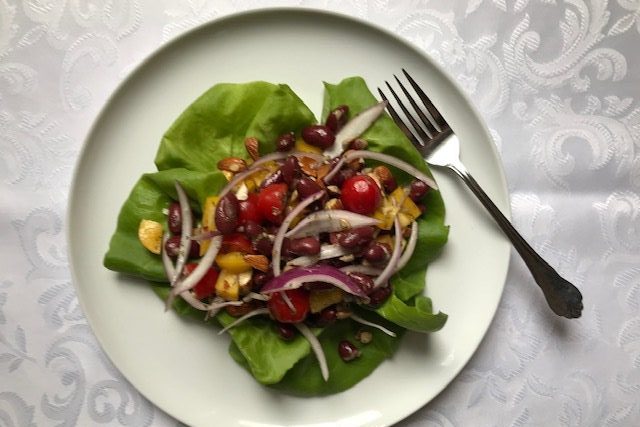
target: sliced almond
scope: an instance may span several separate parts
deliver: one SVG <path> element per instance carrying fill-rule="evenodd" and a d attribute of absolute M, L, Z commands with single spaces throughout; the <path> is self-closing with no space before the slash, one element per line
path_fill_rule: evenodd
<path fill-rule="evenodd" d="M 259 142 L 257 138 L 253 137 L 247 137 L 244 142 L 245 148 L 251 159 L 255 161 L 256 160 L 260 157 L 259 150 Z"/>
<path fill-rule="evenodd" d="M 254 255 L 248 254 L 243 256 L 244 261 L 256 269 L 263 272 L 267 272 L 269 268 L 269 261 L 267 257 L 263 255 Z"/>
<path fill-rule="evenodd" d="M 318 181 L 322 181 L 325 176 L 331 171 L 333 167 L 329 164 L 324 164 L 317 167 L 316 176 Z"/>
<path fill-rule="evenodd" d="M 302 172 L 311 177 L 316 177 L 317 173 L 316 167 L 317 163 L 317 161 L 309 157 L 301 157 L 298 161 Z"/>
<path fill-rule="evenodd" d="M 222 171 L 226 171 L 236 173 L 243 171 L 247 169 L 247 165 L 245 160 L 241 158 L 237 157 L 229 157 L 219 161 L 217 164 L 218 169 Z"/>

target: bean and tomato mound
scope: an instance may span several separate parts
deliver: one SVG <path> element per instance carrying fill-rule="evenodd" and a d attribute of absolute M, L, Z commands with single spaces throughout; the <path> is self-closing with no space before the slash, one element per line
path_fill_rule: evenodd
<path fill-rule="evenodd" d="M 252 316 L 269 316 L 282 340 L 291 340 L 300 333 L 308 340 L 318 359 L 325 381 L 329 375 L 322 348 L 309 328 L 324 327 L 348 318 L 392 335 L 392 331 L 362 318 L 353 311 L 355 306 L 374 308 L 383 304 L 393 292 L 390 278 L 407 264 L 415 247 L 418 234 L 417 218 L 429 207 L 423 204 L 424 197 L 436 185 L 430 178 L 401 160 L 367 150 L 368 142 L 360 136 L 384 110 L 384 104 L 377 104 L 349 121 L 349 106 L 340 106 L 331 112 L 324 123 L 306 126 L 298 137 L 293 131 L 280 135 L 275 142 L 277 152 L 260 156 L 260 140 L 253 137 L 246 138 L 245 145 L 249 160 L 230 156 L 216 165 L 229 182 L 220 193 L 206 198 L 200 218 L 193 214 L 188 197 L 179 182 L 175 183 L 178 199 L 166 207 L 167 226 L 146 219 L 140 223 L 139 238 L 145 247 L 161 256 L 172 288 L 166 307 L 179 297 L 210 317 L 222 309 L 238 319 L 224 328 L 223 332 Z M 335 349 L 345 362 L 361 355 L 348 336 Z M 399 186 L 390 167 L 412 174 L 416 178 L 405 186 Z M 371 334 L 361 333 L 355 338 L 364 345 L 371 341 Z M 365 159 L 376 161 L 377 166 L 367 167 Z M 337 151 L 338 155 L 331 156 L 324 153 Z"/>

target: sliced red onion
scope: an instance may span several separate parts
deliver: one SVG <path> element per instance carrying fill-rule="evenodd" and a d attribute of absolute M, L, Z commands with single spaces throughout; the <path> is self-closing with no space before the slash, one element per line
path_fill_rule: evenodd
<path fill-rule="evenodd" d="M 265 307 L 261 308 L 258 308 L 240 317 L 222 329 L 217 335 L 221 335 L 230 329 L 236 326 L 244 321 L 249 318 L 260 315 L 269 315 L 269 309 Z"/>
<path fill-rule="evenodd" d="M 246 302 L 253 300 L 266 301 L 268 301 L 269 298 L 265 296 L 255 292 L 249 292 L 248 294 L 243 297 L 243 301 Z"/>
<path fill-rule="evenodd" d="M 162 241 L 161 256 L 165 272 L 168 278 L 175 276 L 175 268 L 169 256 L 164 249 L 166 242 L 170 236 L 169 232 L 165 232 Z M 206 311 L 209 309 L 208 306 L 200 301 L 188 291 L 186 291 L 180 294 L 181 297 L 194 308 L 202 311 Z"/>
<path fill-rule="evenodd" d="M 329 377 L 329 372 L 327 363 L 326 358 L 321 345 L 318 339 L 308 327 L 303 323 L 294 323 L 294 325 L 307 340 L 309 343 L 318 361 L 323 379 L 327 381 Z"/>
<path fill-rule="evenodd" d="M 265 168 L 253 167 L 246 170 L 235 175 L 228 183 L 220 192 L 218 196 L 220 200 L 223 197 L 237 185 L 241 182 L 246 179 L 250 176 L 258 172 L 268 170 Z"/>
<path fill-rule="evenodd" d="M 406 246 L 399 260 L 396 268 L 394 273 L 399 271 L 406 266 L 412 255 L 415 249 L 418 237 L 418 225 L 417 221 L 413 221 L 411 225 L 411 234 L 408 241 Z"/>
<path fill-rule="evenodd" d="M 363 150 L 349 150 L 342 156 L 346 163 L 358 158 L 375 160 L 381 162 L 386 163 L 404 171 L 409 174 L 422 181 L 432 188 L 437 189 L 438 187 L 434 180 L 411 165 L 394 157 L 381 153 Z"/>
<path fill-rule="evenodd" d="M 394 246 L 392 254 L 387 264 L 380 275 L 374 279 L 374 289 L 379 287 L 387 282 L 390 277 L 395 273 L 395 267 L 397 264 L 401 254 L 402 232 L 399 220 L 397 216 L 394 219 L 395 236 L 394 237 Z"/>
<path fill-rule="evenodd" d="M 348 265 L 344 267 L 340 268 L 340 270 L 346 273 L 360 273 L 365 274 L 371 276 L 379 276 L 383 270 L 378 268 L 373 267 L 369 265 L 355 264 L 351 264 L 353 265 Z"/>
<path fill-rule="evenodd" d="M 343 231 L 352 228 L 375 225 L 379 223 L 377 219 L 345 210 L 327 210 L 315 212 L 304 219 L 294 228 L 285 234 L 285 237 L 299 238 L 316 235 L 322 232 L 330 232 Z"/>
<path fill-rule="evenodd" d="M 192 241 L 196 241 L 200 242 L 202 241 L 209 240 L 217 236 L 220 236 L 220 232 L 216 230 L 213 230 L 209 231 L 202 231 L 197 234 L 193 235 L 191 238 Z"/>
<path fill-rule="evenodd" d="M 327 265 L 315 265 L 306 267 L 299 267 L 286 271 L 277 277 L 275 277 L 265 284 L 261 290 L 261 294 L 268 294 L 299 288 L 305 283 L 312 282 L 322 282 L 331 284 L 352 295 L 368 300 L 367 296 L 354 280 L 345 273 L 334 267 Z"/>
<path fill-rule="evenodd" d="M 383 101 L 364 110 L 347 122 L 343 128 L 336 134 L 335 143 L 338 147 L 343 147 L 352 140 L 362 135 L 378 118 L 383 112 L 387 105 L 387 101 Z"/>
<path fill-rule="evenodd" d="M 352 313 L 350 317 L 350 318 L 359 323 L 368 326 L 375 328 L 381 331 L 390 336 L 395 337 L 396 337 L 396 333 L 378 324 L 369 321 L 357 315 Z"/>
<path fill-rule="evenodd" d="M 179 252 L 173 277 L 170 277 L 171 286 L 175 286 L 176 283 L 181 275 L 191 247 L 191 237 L 193 218 L 188 198 L 184 190 L 177 180 L 175 186 L 177 193 L 181 211 L 182 223 L 181 235 Z"/>
<path fill-rule="evenodd" d="M 319 199 L 324 195 L 324 191 L 320 191 L 303 200 L 285 217 L 275 237 L 272 252 L 272 263 L 274 276 L 280 275 L 281 271 L 280 263 L 281 261 L 281 250 L 283 241 L 288 228 L 292 221 L 308 206 Z"/>
<path fill-rule="evenodd" d="M 176 295 L 180 294 L 191 289 L 202 279 L 213 264 L 222 244 L 222 236 L 218 236 L 213 238 L 207 250 L 197 266 L 187 277 L 177 283 L 176 284 L 169 295 L 167 302 L 166 309 L 170 308 Z"/>
<path fill-rule="evenodd" d="M 288 262 L 289 265 L 294 266 L 306 266 L 311 265 L 316 263 L 320 260 L 328 259 L 338 257 L 351 253 L 351 251 L 339 245 L 335 244 L 334 245 L 326 244 L 321 246 L 319 255 L 301 256 L 294 259 Z"/>
<path fill-rule="evenodd" d="M 324 183 L 329 183 L 334 176 L 341 170 L 345 163 L 345 158 L 343 155 L 340 159 L 334 166 L 327 174 L 323 179 Z"/>

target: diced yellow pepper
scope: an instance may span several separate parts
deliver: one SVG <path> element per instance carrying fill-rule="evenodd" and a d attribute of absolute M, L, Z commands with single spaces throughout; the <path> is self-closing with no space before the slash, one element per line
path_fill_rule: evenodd
<path fill-rule="evenodd" d="M 412 200 L 405 192 L 402 188 L 398 187 L 397 189 L 392 192 L 391 197 L 393 197 L 395 201 L 396 206 L 400 205 L 400 213 L 404 214 L 408 217 L 409 221 L 407 224 L 402 224 L 402 218 L 400 218 L 402 227 L 404 227 L 416 219 L 421 213 L 420 209 L 416 205 Z"/>
<path fill-rule="evenodd" d="M 216 291 L 216 295 L 227 301 L 235 301 L 239 299 L 239 293 L 240 287 L 237 274 L 232 273 L 224 269 L 220 271 L 215 287 Z"/>
<path fill-rule="evenodd" d="M 214 196 L 210 196 L 206 198 L 203 208 L 202 228 L 206 230 L 215 230 L 215 223 L 214 218 L 216 205 L 220 197 Z M 200 256 L 203 256 L 207 250 L 210 244 L 210 240 L 204 240 L 200 242 Z"/>
<path fill-rule="evenodd" d="M 394 247 L 394 239 L 391 235 L 387 234 L 383 234 L 385 235 L 379 235 L 376 239 L 377 242 L 387 244 L 392 250 Z"/>
<path fill-rule="evenodd" d="M 393 226 L 395 217 L 398 216 L 402 228 L 406 227 L 417 218 L 421 214 L 420 210 L 408 196 L 402 188 L 399 187 L 388 196 L 384 198 L 381 204 L 375 212 L 373 216 L 380 221 L 378 227 L 385 230 L 390 230 Z"/>
<path fill-rule="evenodd" d="M 226 270 L 230 273 L 237 274 L 245 272 L 251 270 L 252 266 L 244 260 L 243 254 L 240 252 L 231 252 L 224 254 L 219 254 L 215 260 L 218 265 L 221 269 Z"/>
<path fill-rule="evenodd" d="M 297 138 L 295 144 L 295 149 L 296 151 L 305 152 L 309 153 L 322 154 L 323 150 L 321 148 L 311 145 L 307 143 L 301 138 Z"/>
<path fill-rule="evenodd" d="M 328 289 L 311 290 L 310 294 L 310 311 L 313 313 L 317 313 L 321 311 L 325 308 L 342 301 L 343 299 L 343 291 L 338 288 L 332 288 Z"/>
<path fill-rule="evenodd" d="M 138 232 L 138 236 L 139 240 L 144 247 L 155 254 L 160 254 L 162 241 L 163 229 L 162 224 L 152 220 L 142 219 L 139 225 Z"/>

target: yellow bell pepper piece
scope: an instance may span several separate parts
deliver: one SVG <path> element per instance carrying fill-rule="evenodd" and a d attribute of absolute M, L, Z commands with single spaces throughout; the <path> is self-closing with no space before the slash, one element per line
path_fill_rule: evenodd
<path fill-rule="evenodd" d="M 296 151 L 305 152 L 309 153 L 322 154 L 323 150 L 321 148 L 311 145 L 307 143 L 301 138 L 297 138 L 295 144 L 295 149 Z"/>
<path fill-rule="evenodd" d="M 373 216 L 380 221 L 379 228 L 386 230 L 390 230 L 393 226 L 394 219 L 397 215 L 402 228 L 406 227 L 418 217 L 422 213 L 416 205 L 408 196 L 402 188 L 399 187 L 388 196 L 384 198 L 379 208 L 375 211 Z"/>
<path fill-rule="evenodd" d="M 216 290 L 216 295 L 228 301 L 235 301 L 239 299 L 240 283 L 239 285 L 238 275 L 223 269 L 220 272 L 215 286 Z"/>
<path fill-rule="evenodd" d="M 230 253 L 222 254 L 218 255 L 215 260 L 218 265 L 221 269 L 226 270 L 230 273 L 237 274 L 245 272 L 251 270 L 252 266 L 244 260 L 244 255 L 240 252 L 228 252 Z"/>
<path fill-rule="evenodd" d="M 214 196 L 210 196 L 206 198 L 203 208 L 202 227 L 205 230 L 215 230 L 215 221 L 214 221 L 216 205 L 220 197 Z M 200 242 L 200 256 L 203 256 L 207 250 L 210 244 L 210 240 L 205 240 Z"/>

